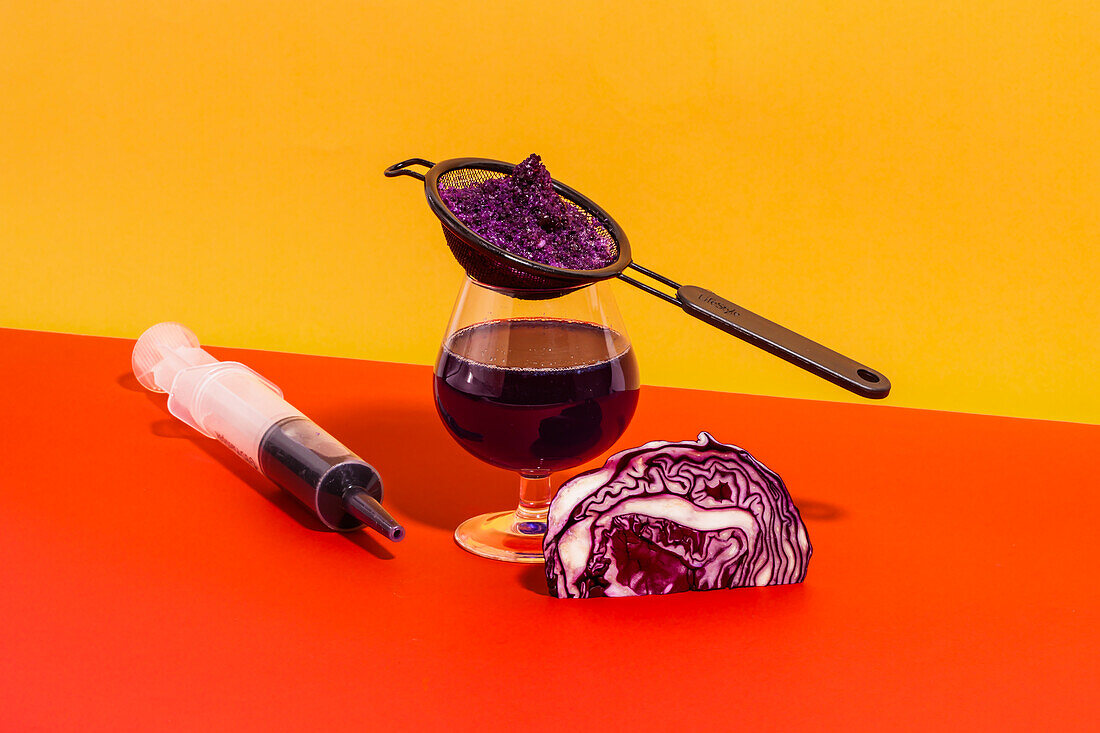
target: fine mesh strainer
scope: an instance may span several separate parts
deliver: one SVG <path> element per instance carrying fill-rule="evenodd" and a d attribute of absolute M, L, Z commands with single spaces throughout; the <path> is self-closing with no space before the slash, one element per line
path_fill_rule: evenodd
<path fill-rule="evenodd" d="M 597 281 L 616 277 L 679 307 L 699 319 L 863 397 L 881 399 L 889 394 L 890 382 L 883 374 L 696 286 L 682 285 L 632 262 L 630 246 L 623 230 L 603 209 L 577 191 L 555 180 L 552 186 L 564 202 L 582 212 L 596 227 L 617 259 L 609 266 L 594 270 L 570 270 L 539 263 L 504 250 L 471 230 L 450 210 L 439 193 L 439 188 L 461 188 L 511 174 L 514 164 L 484 158 L 458 158 L 435 163 L 415 157 L 390 166 L 383 174 L 388 177 L 409 176 L 424 182 L 428 204 L 439 219 L 452 254 L 472 279 L 520 298 L 548 298 Z M 623 273 L 627 268 L 677 291 L 671 295 Z M 429 168 L 425 174 L 409 168 L 417 165 Z"/>

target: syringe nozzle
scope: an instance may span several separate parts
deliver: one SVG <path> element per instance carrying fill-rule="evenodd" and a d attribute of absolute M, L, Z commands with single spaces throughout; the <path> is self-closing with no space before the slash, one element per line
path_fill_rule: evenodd
<path fill-rule="evenodd" d="M 391 540 L 397 542 L 404 538 L 405 530 L 364 488 L 352 486 L 344 495 L 344 500 L 347 511 L 369 527 Z"/>

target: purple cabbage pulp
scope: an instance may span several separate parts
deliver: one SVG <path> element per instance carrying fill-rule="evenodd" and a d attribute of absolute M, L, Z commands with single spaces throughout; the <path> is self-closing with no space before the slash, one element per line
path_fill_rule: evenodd
<path fill-rule="evenodd" d="M 485 239 L 507 251 L 533 261 L 565 269 L 586 270 L 600 269 L 613 263 L 617 256 L 613 241 L 592 218 L 564 200 L 554 190 L 551 177 L 538 155 L 533 154 L 513 169 L 512 174 L 463 187 L 439 187 L 440 196 L 449 209 L 471 230 Z"/>
<path fill-rule="evenodd" d="M 563 485 L 551 503 L 544 549 L 546 575 L 551 595 L 558 597 L 628 596 L 797 583 L 804 579 L 812 549 L 803 521 L 780 477 L 739 447 L 720 443 L 704 431 L 695 442 L 653 442 L 613 455 L 602 468 L 579 475 Z"/>

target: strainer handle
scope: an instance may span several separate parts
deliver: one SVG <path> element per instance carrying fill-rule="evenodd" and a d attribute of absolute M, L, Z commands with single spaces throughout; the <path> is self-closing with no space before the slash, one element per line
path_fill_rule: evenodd
<path fill-rule="evenodd" d="M 867 398 L 880 399 L 888 396 L 891 386 L 889 380 L 881 373 L 728 301 L 708 290 L 696 286 L 686 285 L 678 288 L 676 298 L 685 312 L 701 320 L 850 391 Z"/>
<path fill-rule="evenodd" d="M 385 169 L 384 174 L 387 177 L 394 177 L 403 175 L 413 177 L 421 181 L 425 181 L 425 175 L 417 171 L 409 170 L 408 167 L 414 165 L 420 165 L 429 169 L 433 168 L 435 164 L 424 159 L 417 158 L 413 158 L 392 165 Z"/>

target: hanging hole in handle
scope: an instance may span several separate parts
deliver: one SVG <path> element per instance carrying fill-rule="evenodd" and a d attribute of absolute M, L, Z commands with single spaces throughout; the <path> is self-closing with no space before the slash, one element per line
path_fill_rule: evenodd
<path fill-rule="evenodd" d="M 866 369 L 860 369 L 855 373 L 859 376 L 866 381 L 873 383 L 877 383 L 882 380 L 878 375 Z"/>
<path fill-rule="evenodd" d="M 424 174 L 411 170 L 406 169 L 410 166 L 415 165 L 422 165 L 430 170 L 435 164 L 424 159 L 417 158 L 413 158 L 392 165 L 385 169 L 384 174 L 387 177 L 394 177 L 402 175 L 413 177 L 421 181 L 425 180 Z"/>

